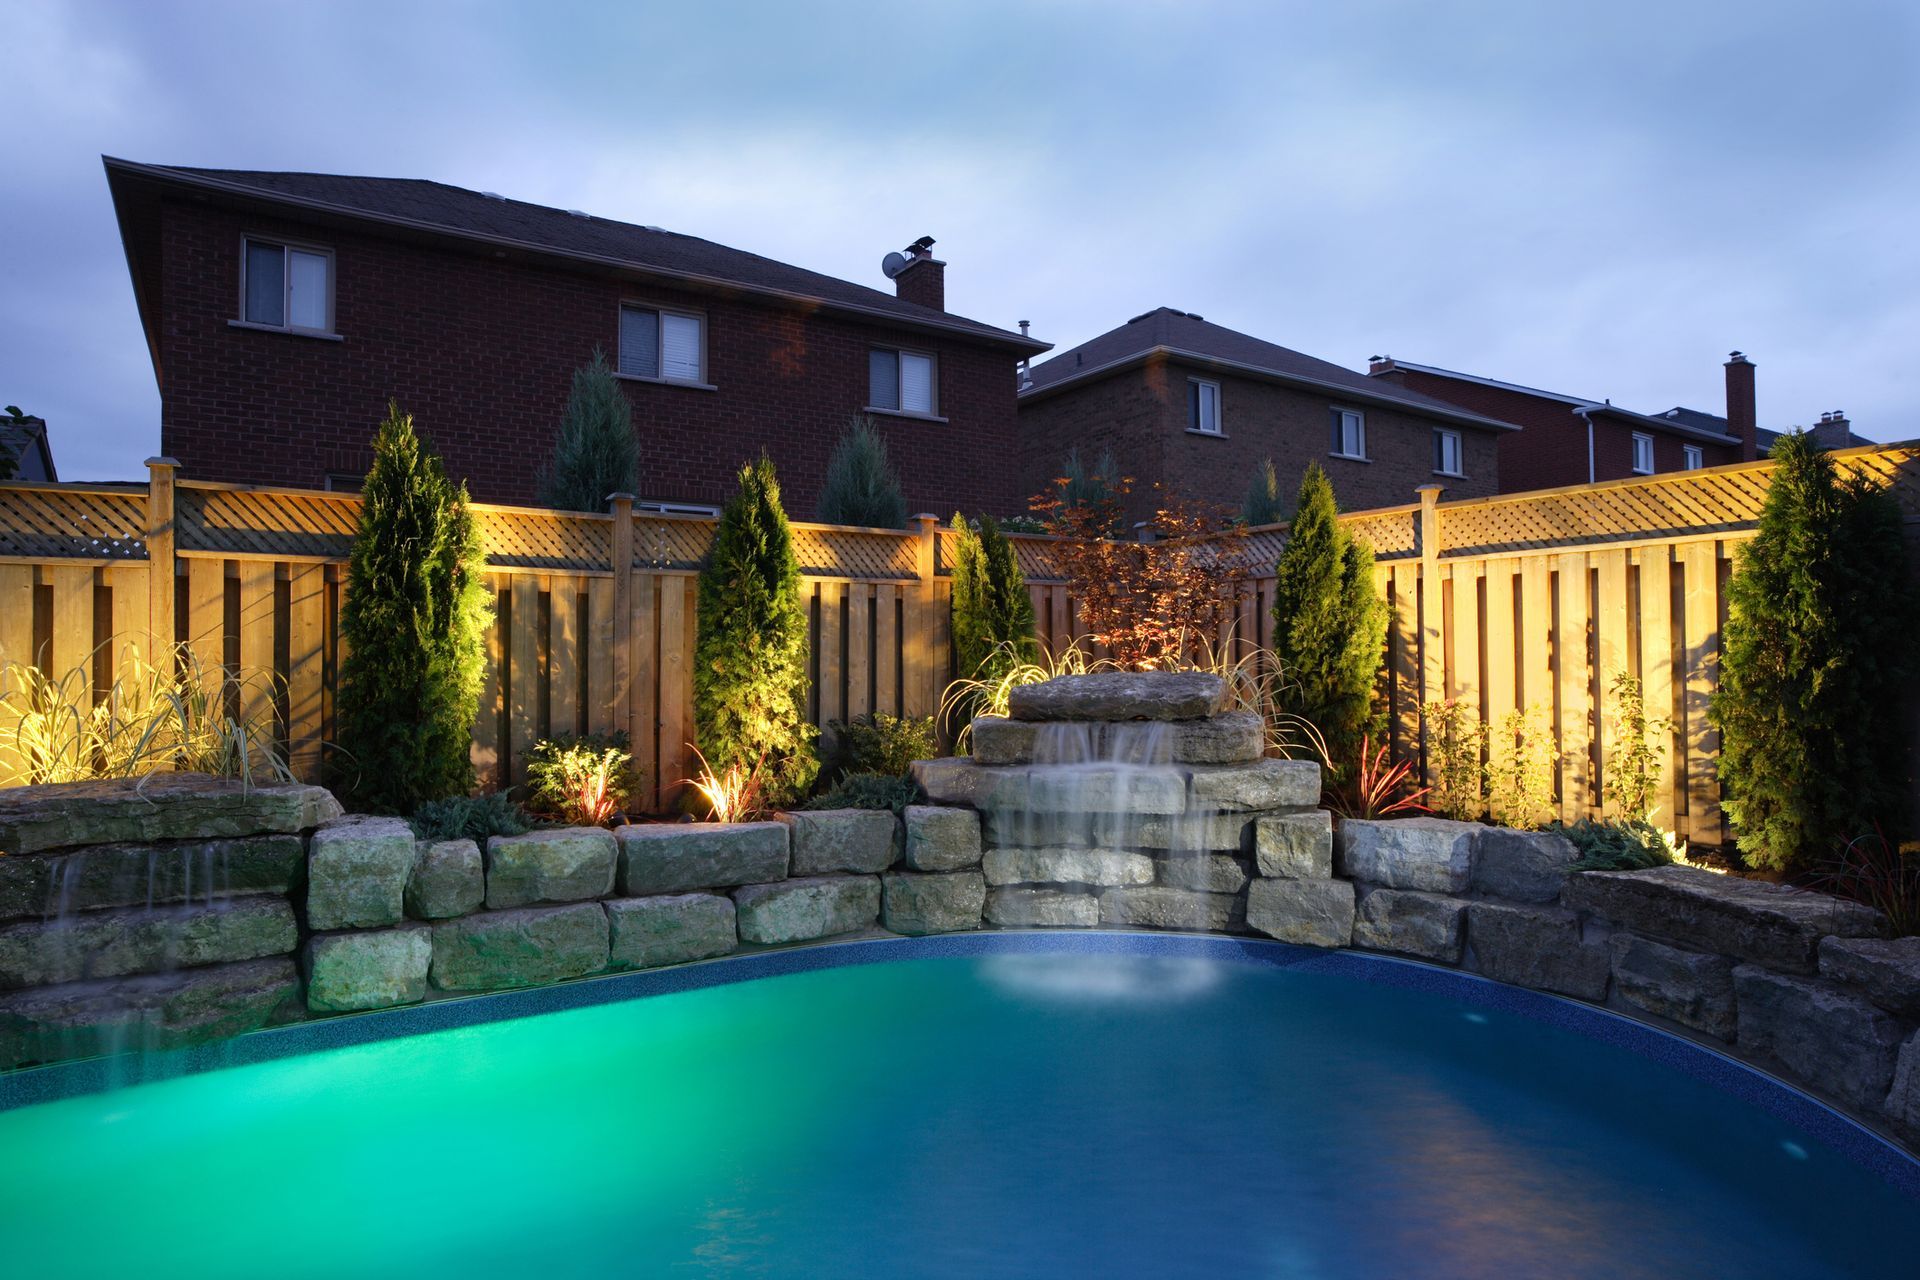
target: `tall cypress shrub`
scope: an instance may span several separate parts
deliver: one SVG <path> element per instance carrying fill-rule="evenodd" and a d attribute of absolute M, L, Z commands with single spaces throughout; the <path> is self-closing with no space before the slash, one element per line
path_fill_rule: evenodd
<path fill-rule="evenodd" d="M 1904 819 L 1906 685 L 1914 669 L 1914 609 L 1897 500 L 1862 474 L 1841 478 L 1831 458 L 1803 432 L 1781 437 L 1771 450 L 1775 466 L 1755 537 L 1740 551 L 1731 581 L 1720 683 L 1708 713 L 1722 735 L 1719 774 L 1740 850 L 1751 865 L 1780 872 L 1800 870 L 1881 824 Z"/>
<path fill-rule="evenodd" d="M 694 685 L 697 744 L 715 772 L 765 762 L 762 775 L 770 802 L 786 803 L 805 793 L 818 770 L 813 744 L 818 733 L 806 718 L 808 616 L 801 600 L 798 563 L 773 464 L 765 454 L 740 470 L 737 490 L 722 513 L 708 562 L 699 579 Z"/>
<path fill-rule="evenodd" d="M 1282 665 L 1282 677 L 1295 692 L 1296 704 L 1288 709 L 1314 723 L 1326 742 L 1330 764 L 1337 775 L 1347 773 L 1358 761 L 1363 735 L 1377 734 L 1384 721 L 1372 697 L 1385 644 L 1388 610 L 1372 585 L 1373 553 L 1369 546 L 1353 539 L 1339 521 L 1332 486 L 1317 462 L 1303 476 L 1288 540 L 1277 562 L 1274 595 L 1274 650 Z"/>
<path fill-rule="evenodd" d="M 469 746 L 484 666 L 484 636 L 493 616 L 484 578 L 485 565 L 464 487 L 448 481 L 439 459 L 415 432 L 411 417 L 393 407 L 378 430 L 349 563 L 348 587 L 341 620 L 347 654 L 341 666 L 337 722 L 338 782 L 361 810 L 409 814 L 426 801 L 467 794 L 475 784 Z"/>
<path fill-rule="evenodd" d="M 609 495 L 636 489 L 639 452 L 628 403 L 601 349 L 596 347 L 591 363 L 574 372 L 567 405 L 555 437 L 552 458 L 541 479 L 542 502 L 559 510 L 605 512 Z"/>
<path fill-rule="evenodd" d="M 1033 607 L 1011 543 L 991 516 L 982 516 L 977 530 L 958 512 L 953 518 L 952 619 L 955 673 L 958 678 L 996 679 L 1015 664 L 1036 661 L 1038 654 Z"/>
<path fill-rule="evenodd" d="M 853 417 L 829 458 L 819 509 L 820 520 L 827 523 L 879 528 L 905 528 L 908 508 L 896 472 L 888 458 L 885 440 L 870 417 Z"/>
<path fill-rule="evenodd" d="M 1256 470 L 1243 505 L 1242 517 L 1245 525 L 1255 527 L 1279 523 L 1287 518 L 1275 464 L 1269 456 Z"/>

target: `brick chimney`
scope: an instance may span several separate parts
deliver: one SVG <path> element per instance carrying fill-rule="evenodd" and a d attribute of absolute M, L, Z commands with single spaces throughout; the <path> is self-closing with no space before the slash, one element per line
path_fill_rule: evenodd
<path fill-rule="evenodd" d="M 1726 416 L 1729 432 L 1741 441 L 1740 456 L 1745 462 L 1757 458 L 1757 428 L 1754 365 L 1738 350 L 1732 352 L 1724 367 L 1726 372 Z"/>
<path fill-rule="evenodd" d="M 944 290 L 944 274 L 945 262 L 934 258 L 931 253 L 932 237 L 922 237 L 905 250 L 909 263 L 894 277 L 897 295 L 900 299 L 939 311 L 945 311 Z"/>
<path fill-rule="evenodd" d="M 1819 423 L 1811 429 L 1811 434 L 1815 443 L 1825 450 L 1835 450 L 1847 448 L 1851 439 L 1850 424 L 1843 411 L 1836 410 L 1821 415 Z"/>

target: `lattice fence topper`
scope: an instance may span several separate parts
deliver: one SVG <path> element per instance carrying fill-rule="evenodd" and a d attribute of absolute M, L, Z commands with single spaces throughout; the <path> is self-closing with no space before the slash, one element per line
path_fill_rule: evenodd
<path fill-rule="evenodd" d="M 1065 580 L 1064 573 L 1054 558 L 1054 549 L 1058 540 L 1050 536 L 1011 533 L 1007 536 L 1014 550 L 1016 562 L 1024 580 L 1030 583 L 1060 582 Z M 943 524 L 937 528 L 936 551 L 936 575 L 949 578 L 953 571 L 956 538 L 951 529 Z"/>
<path fill-rule="evenodd" d="M 361 505 L 356 495 L 305 491 L 256 490 L 182 482 L 176 486 L 175 508 L 178 550 L 215 553 L 238 559 L 274 559 L 287 557 L 345 559 L 349 553 Z"/>
<path fill-rule="evenodd" d="M 1774 464 L 1763 462 L 1444 504 L 1439 509 L 1441 555 L 1468 555 L 1748 530 L 1758 523 Z M 1909 514 L 1920 513 L 1920 448 L 1905 445 L 1836 452 L 1835 461 L 1843 472 L 1867 474 L 1887 486 Z"/>
<path fill-rule="evenodd" d="M 35 559 L 133 560 L 146 558 L 147 499 L 144 485 L 126 488 L 86 487 L 11 483 L 0 485 L 0 557 Z"/>
<path fill-rule="evenodd" d="M 477 526 L 490 568 L 612 573 L 612 516 L 477 504 L 473 505 Z"/>

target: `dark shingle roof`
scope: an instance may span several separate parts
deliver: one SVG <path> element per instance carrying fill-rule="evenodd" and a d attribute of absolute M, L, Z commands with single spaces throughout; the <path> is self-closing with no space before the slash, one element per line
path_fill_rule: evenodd
<path fill-rule="evenodd" d="M 142 164 L 107 158 L 108 167 L 227 191 L 489 241 L 504 241 L 569 257 L 594 260 L 670 276 L 813 300 L 915 324 L 936 327 L 1030 350 L 1045 350 L 1048 345 L 967 318 L 904 301 L 888 293 L 688 235 L 514 200 L 427 180 L 218 169 Z"/>
<path fill-rule="evenodd" d="M 1032 367 L 1030 388 L 1022 391 L 1023 396 L 1037 395 L 1076 378 L 1126 364 L 1156 350 L 1234 365 L 1287 382 L 1311 384 L 1371 402 L 1396 404 L 1433 416 L 1476 422 L 1502 429 L 1515 428 L 1406 388 L 1204 320 L 1199 316 L 1162 306 Z"/>

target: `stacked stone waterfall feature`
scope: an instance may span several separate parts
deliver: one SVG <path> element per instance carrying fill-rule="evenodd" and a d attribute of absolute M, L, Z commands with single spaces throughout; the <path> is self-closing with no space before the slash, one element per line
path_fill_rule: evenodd
<path fill-rule="evenodd" d="M 914 771 L 931 803 L 978 812 L 988 924 L 1007 928 L 1120 926 L 1256 933 L 1319 947 L 1347 944 L 1355 911 L 1352 885 L 1333 876 L 1331 818 L 1317 807 L 1322 778 L 1315 762 L 1265 758 L 1264 721 L 1255 713 L 1226 710 L 1227 687 L 1219 677 L 1203 673 L 1102 673 L 1063 677 L 1012 691 L 1008 717 L 978 717 L 971 724 L 972 757 L 919 762 Z"/>

